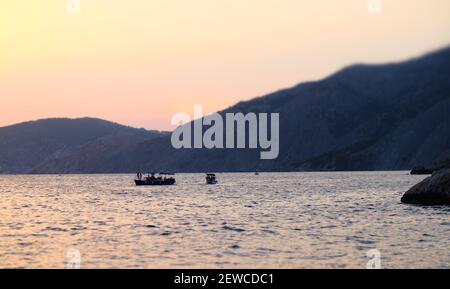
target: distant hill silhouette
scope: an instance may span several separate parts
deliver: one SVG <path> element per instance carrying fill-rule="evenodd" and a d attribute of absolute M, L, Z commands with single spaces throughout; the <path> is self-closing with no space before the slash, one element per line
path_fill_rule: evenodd
<path fill-rule="evenodd" d="M 123 149 L 128 150 L 143 141 L 167 135 L 167 133 L 137 129 L 93 118 L 70 119 L 56 118 L 28 122 L 0 128 L 0 173 L 23 173 L 36 172 L 45 167 L 48 171 L 53 164 L 53 172 L 63 171 L 68 172 L 95 172 L 95 161 L 107 161 Z M 63 164 L 57 160 L 64 160 Z"/>
<path fill-rule="evenodd" d="M 381 65 L 355 65 L 344 69 L 320 81 L 305 83 L 245 102 L 240 103 L 222 112 L 280 112 L 280 154 L 277 160 L 259 160 L 259 150 L 219 150 L 193 149 L 176 151 L 170 148 L 168 139 L 153 140 L 142 144 L 140 150 L 142 156 L 137 163 L 139 167 L 156 167 L 162 169 L 185 171 L 252 171 L 256 169 L 264 171 L 341 170 L 384 170 L 409 169 L 417 165 L 429 165 L 444 152 L 450 149 L 450 49 L 446 48 L 419 58 L 404 62 Z"/>
<path fill-rule="evenodd" d="M 450 149 L 450 49 L 446 48 L 422 57 L 399 63 L 380 65 L 355 65 L 344 69 L 320 81 L 305 83 L 245 102 L 241 102 L 221 112 L 280 112 L 280 154 L 276 160 L 259 160 L 259 150 L 173 149 L 170 143 L 170 135 L 153 134 L 141 131 L 145 135 L 144 139 L 137 138 L 129 143 L 131 138 L 112 137 L 110 131 L 116 125 L 99 125 L 86 131 L 80 127 L 73 136 L 69 128 L 78 127 L 69 121 L 34 130 L 24 129 L 31 124 L 6 128 L 10 135 L 5 134 L 5 128 L 0 129 L 0 164 L 4 172 L 27 172 L 29 168 L 36 173 L 109 172 L 134 172 L 138 170 L 164 170 L 194 172 L 213 171 L 290 171 L 313 170 L 382 170 L 409 169 L 418 165 L 429 165 L 442 158 Z M 121 127 L 132 133 L 134 129 Z M 7 139 L 13 136 L 13 141 Z"/>

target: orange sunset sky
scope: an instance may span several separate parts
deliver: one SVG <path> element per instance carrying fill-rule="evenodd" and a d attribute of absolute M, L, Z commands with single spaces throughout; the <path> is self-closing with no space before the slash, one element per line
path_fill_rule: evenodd
<path fill-rule="evenodd" d="M 258 96 L 305 81 L 319 79 L 346 65 L 356 62 L 378 63 L 406 59 L 450 44 L 450 0 L 381 0 L 381 14 L 369 13 L 366 0 L 129 0 L 81 0 L 80 13 L 67 13 L 67 0 L 0 0 L 0 126 L 47 117 L 75 117 L 92 116 L 138 127 L 153 129 L 171 129 L 170 118 L 176 112 L 192 112 L 193 104 L 202 104 L 206 113 L 225 108 L 239 101 Z"/>

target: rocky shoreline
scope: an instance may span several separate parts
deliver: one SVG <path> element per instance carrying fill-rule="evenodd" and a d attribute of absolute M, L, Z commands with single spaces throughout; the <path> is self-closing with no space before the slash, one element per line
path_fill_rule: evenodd
<path fill-rule="evenodd" d="M 433 174 L 433 173 L 443 169 L 450 168 L 450 151 L 446 151 L 440 155 L 433 163 L 433 164 L 428 167 L 424 166 L 417 166 L 412 169 L 410 173 L 413 175 L 429 175 Z"/>
<path fill-rule="evenodd" d="M 450 205 L 450 169 L 446 168 L 438 171 L 435 171 L 432 175 L 413 187 L 405 193 L 401 199 L 401 202 L 410 204 L 427 205 Z"/>

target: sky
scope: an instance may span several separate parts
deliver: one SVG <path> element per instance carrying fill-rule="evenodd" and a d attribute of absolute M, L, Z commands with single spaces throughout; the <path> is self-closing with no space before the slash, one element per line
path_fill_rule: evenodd
<path fill-rule="evenodd" d="M 193 113 L 193 105 L 202 104 L 205 112 L 212 112 L 226 108 L 242 100 L 246 100 L 306 81 L 318 80 L 347 65 L 354 63 L 379 63 L 403 60 L 450 45 L 450 0 L 381 0 L 381 9 L 376 5 L 368 5 L 369 0 L 156 0 L 80 0 L 79 12 L 76 3 L 68 10 L 68 2 L 78 0 L 0 0 L 0 126 L 36 119 L 54 117 L 97 117 L 137 127 L 152 129 L 173 129 L 170 123 L 171 116 L 178 112 Z"/>

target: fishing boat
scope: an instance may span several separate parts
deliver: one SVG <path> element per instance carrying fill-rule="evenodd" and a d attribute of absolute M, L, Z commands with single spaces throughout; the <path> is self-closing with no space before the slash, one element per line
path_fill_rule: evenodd
<path fill-rule="evenodd" d="M 206 176 L 206 184 L 210 185 L 215 184 L 219 183 L 218 182 L 215 174 L 209 173 L 207 173 Z"/>
<path fill-rule="evenodd" d="M 143 177 L 143 174 L 139 172 L 138 174 L 137 172 L 137 179 L 135 179 L 135 182 L 136 186 L 155 186 L 174 185 L 176 182 L 173 173 L 163 173 L 163 172 L 158 174 L 154 173 L 148 173 L 147 176 Z"/>

